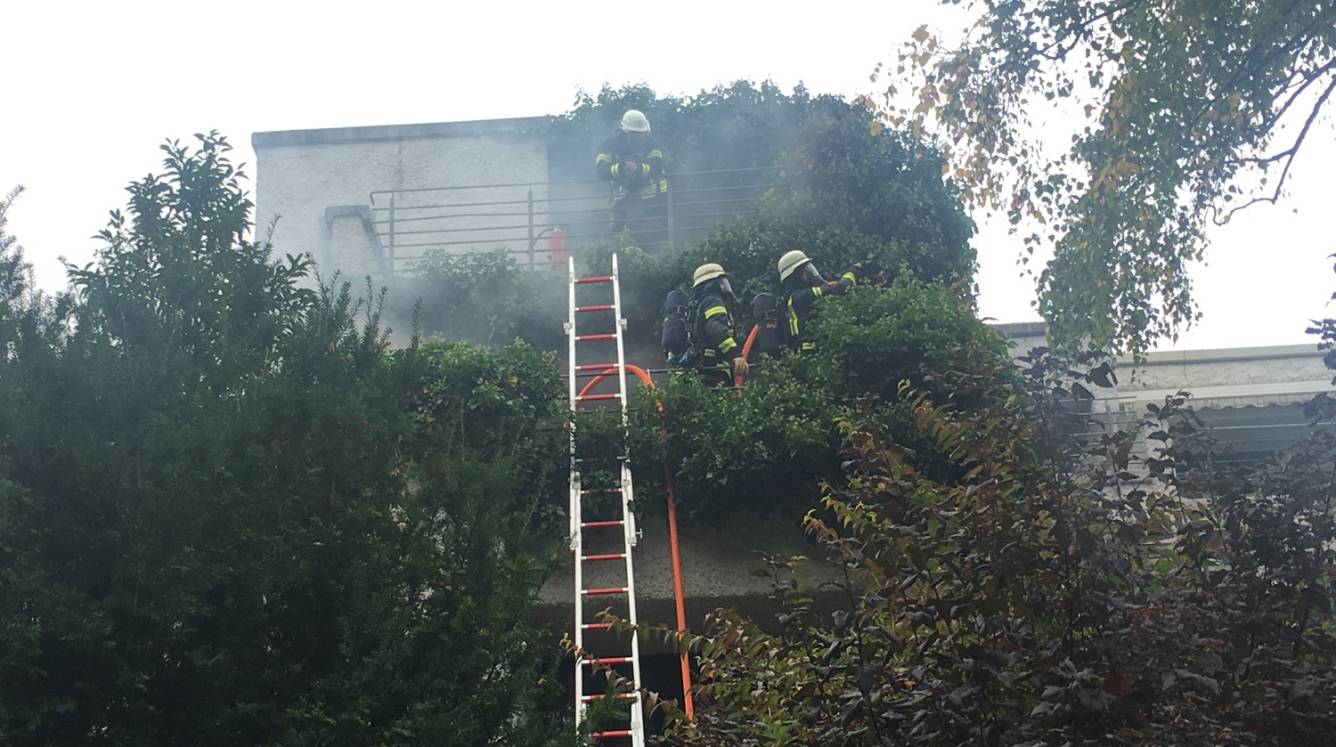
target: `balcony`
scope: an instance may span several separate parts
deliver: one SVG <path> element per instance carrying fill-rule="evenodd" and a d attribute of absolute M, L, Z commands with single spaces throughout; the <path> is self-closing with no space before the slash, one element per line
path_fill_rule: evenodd
<path fill-rule="evenodd" d="M 566 251 L 574 247 L 608 245 L 620 239 L 624 228 L 638 247 L 653 252 L 675 244 L 701 241 L 718 223 L 754 214 L 761 199 L 779 184 L 779 167 L 753 168 L 668 174 L 668 197 L 644 215 L 632 215 L 619 226 L 612 222 L 610 185 L 604 181 L 536 182 L 371 191 L 365 224 L 382 270 L 395 273 L 410 272 L 416 262 L 433 253 L 462 254 L 503 249 L 531 267 L 564 261 Z"/>

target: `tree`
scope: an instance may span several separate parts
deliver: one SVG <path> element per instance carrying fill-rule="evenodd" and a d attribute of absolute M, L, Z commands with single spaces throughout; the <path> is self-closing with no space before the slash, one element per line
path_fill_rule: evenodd
<path fill-rule="evenodd" d="M 1040 309 L 1058 342 L 1139 352 L 1197 320 L 1189 268 L 1206 250 L 1205 230 L 1252 204 L 1281 200 L 1290 170 L 1306 142 L 1320 131 L 1320 118 L 1336 89 L 1336 4 L 1326 0 L 1268 2 L 1192 0 L 1153 3 L 1140 0 L 985 0 L 966 4 L 983 13 L 958 46 L 948 48 L 925 27 L 918 29 L 900 54 L 888 90 L 888 122 L 932 135 L 950 162 L 949 171 L 972 206 L 1003 210 L 1024 235 L 1027 254 L 1051 245 L 1055 255 L 1038 277 Z M 1040 136 L 1064 120 L 1078 123 L 1069 149 L 1053 156 L 1039 143 Z"/>
<path fill-rule="evenodd" d="M 0 264 L 7 355 L 0 359 L 0 740 L 8 744 L 557 744 L 574 740 L 574 729 L 543 716 L 556 651 L 525 618 L 547 567 L 557 449 L 545 447 L 540 426 L 561 390 L 554 360 L 520 344 L 493 353 L 456 342 L 389 350 L 375 295 L 357 298 L 348 283 L 311 285 L 305 258 L 270 261 L 271 246 L 250 238 L 250 206 L 223 138 L 210 133 L 192 147 L 168 143 L 164 173 L 131 184 L 128 212 L 113 214 L 95 263 L 72 270 L 73 298 L 63 305 L 34 307 L 22 263 L 11 250 Z"/>

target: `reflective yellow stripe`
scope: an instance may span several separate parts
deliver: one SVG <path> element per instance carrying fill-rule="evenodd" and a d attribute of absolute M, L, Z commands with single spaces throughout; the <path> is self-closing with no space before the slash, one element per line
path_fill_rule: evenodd
<path fill-rule="evenodd" d="M 659 180 L 651 181 L 648 185 L 642 188 L 640 193 L 643 198 L 648 199 L 660 194 L 666 194 L 668 189 L 666 180 Z"/>
<path fill-rule="evenodd" d="M 662 159 L 664 156 L 663 152 L 659 149 L 655 148 L 648 152 L 647 158 L 658 158 Z"/>
<path fill-rule="evenodd" d="M 619 175 L 619 170 L 620 164 L 614 164 L 611 166 L 610 173 L 614 176 Z"/>
<path fill-rule="evenodd" d="M 716 305 L 705 310 L 704 314 L 704 318 L 708 319 L 714 316 L 727 313 L 726 307 L 722 305 Z"/>
<path fill-rule="evenodd" d="M 856 283 L 856 279 L 855 275 L 851 272 L 847 272 L 842 275 L 842 279 L 848 280 L 851 285 Z"/>
<path fill-rule="evenodd" d="M 646 163 L 641 165 L 642 173 L 648 175 L 650 171 L 650 166 Z"/>
<path fill-rule="evenodd" d="M 596 164 L 611 162 L 611 158 L 608 154 L 604 153 L 599 153 L 596 157 Z"/>
<path fill-rule="evenodd" d="M 820 298 L 823 294 L 823 288 L 820 286 L 815 286 L 811 288 L 815 298 Z"/>
<path fill-rule="evenodd" d="M 720 343 L 719 348 L 720 352 L 725 353 L 737 347 L 737 343 L 732 337 L 728 337 Z"/>
<path fill-rule="evenodd" d="M 790 333 L 792 337 L 796 339 L 799 333 L 799 320 L 793 305 L 792 296 L 788 300 L 788 312 Z"/>

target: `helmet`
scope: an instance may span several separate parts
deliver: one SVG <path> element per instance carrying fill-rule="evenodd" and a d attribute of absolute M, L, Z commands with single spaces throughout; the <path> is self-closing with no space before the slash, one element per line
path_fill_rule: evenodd
<path fill-rule="evenodd" d="M 648 133 L 651 131 L 650 124 L 645 115 L 641 112 L 633 109 L 625 112 L 620 121 L 620 127 L 623 132 Z"/>
<path fill-rule="evenodd" d="M 781 282 L 786 280 L 800 267 L 812 261 L 800 250 L 792 250 L 785 253 L 780 259 L 777 266 Z"/>
<path fill-rule="evenodd" d="M 716 263 L 706 263 L 701 265 L 694 271 L 692 281 L 693 288 L 697 287 L 706 282 L 727 275 L 721 265 Z"/>

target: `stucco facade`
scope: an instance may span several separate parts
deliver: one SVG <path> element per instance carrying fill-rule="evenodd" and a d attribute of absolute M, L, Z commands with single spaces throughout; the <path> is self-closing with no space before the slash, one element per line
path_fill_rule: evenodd
<path fill-rule="evenodd" d="M 285 253 L 309 252 L 325 275 L 337 270 L 348 276 L 379 275 L 389 270 L 395 249 L 378 238 L 389 213 L 371 200 L 373 191 L 430 189 L 549 181 L 546 137 L 547 117 L 469 122 L 344 128 L 254 133 L 252 141 L 256 154 L 256 224 L 262 231 L 277 218 L 273 239 L 277 251 Z M 414 202 L 433 198 L 430 192 L 399 197 L 399 216 L 410 215 Z M 489 200 L 493 195 L 462 189 L 451 194 L 454 200 L 472 202 Z"/>

